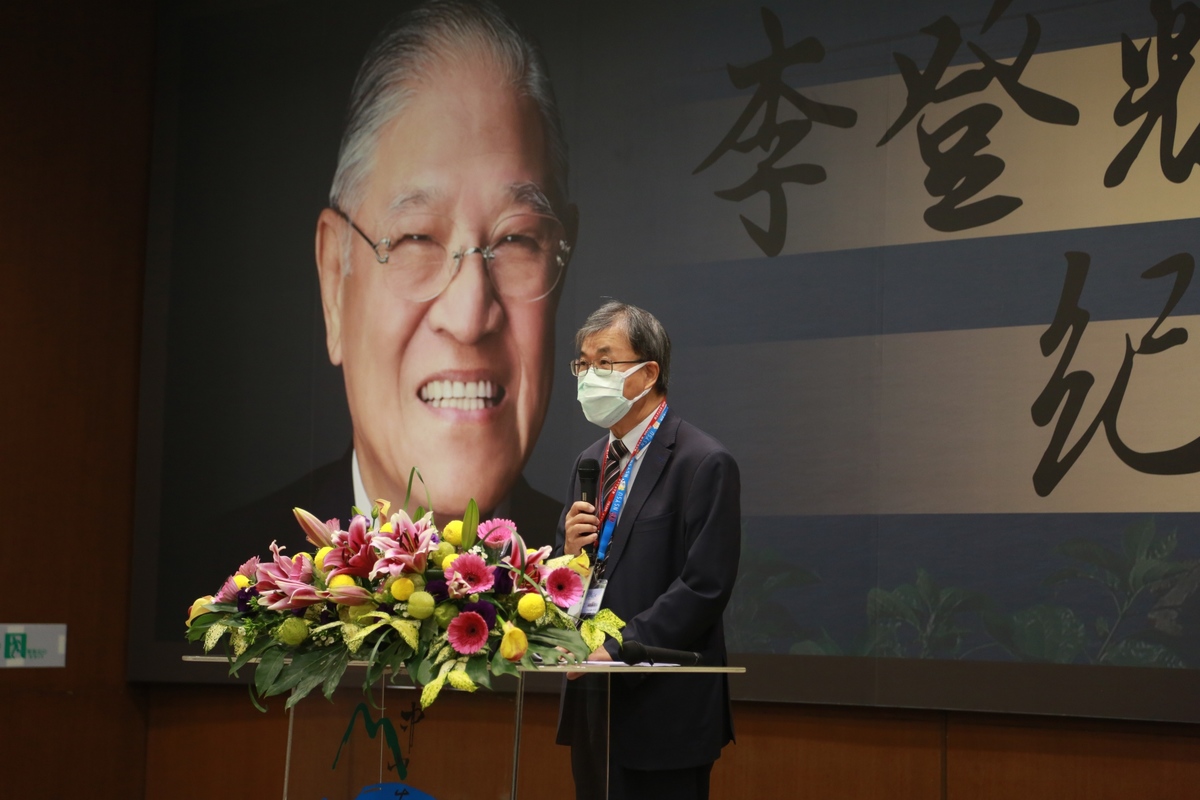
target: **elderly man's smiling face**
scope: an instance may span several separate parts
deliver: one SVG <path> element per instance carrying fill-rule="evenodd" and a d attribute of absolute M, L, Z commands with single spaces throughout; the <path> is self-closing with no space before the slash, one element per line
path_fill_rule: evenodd
<path fill-rule="evenodd" d="M 342 365 L 354 430 L 354 443 L 365 486 L 370 495 L 402 502 L 410 467 L 420 468 L 441 521 L 460 513 L 473 496 L 484 511 L 493 508 L 510 490 L 530 454 L 544 419 L 552 385 L 553 327 L 562 278 L 545 297 L 531 300 L 502 296 L 479 252 L 464 256 L 452 281 L 433 299 L 405 296 L 403 279 L 393 271 L 403 247 L 425 247 L 414 234 L 440 238 L 450 254 L 490 243 L 496 225 L 515 216 L 549 212 L 537 198 L 553 186 L 542 122 L 535 102 L 517 95 L 489 61 L 477 59 L 434 66 L 398 116 L 382 129 L 371 171 L 355 208 L 343 209 L 371 240 L 392 239 L 390 264 L 379 264 L 369 244 L 332 210 L 323 211 L 318 227 L 317 253 L 331 362 Z M 573 218 L 553 238 L 573 239 Z M 350 253 L 350 270 L 342 270 L 345 252 Z"/>

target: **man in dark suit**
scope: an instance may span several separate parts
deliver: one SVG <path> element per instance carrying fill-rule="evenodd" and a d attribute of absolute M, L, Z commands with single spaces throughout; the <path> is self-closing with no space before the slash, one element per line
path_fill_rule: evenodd
<path fill-rule="evenodd" d="M 625 621 L 624 637 L 643 645 L 699 652 L 705 665 L 726 664 L 722 615 L 735 582 L 740 548 L 740 479 L 737 464 L 725 447 L 672 412 L 666 402 L 670 355 L 669 338 L 657 318 L 637 307 L 611 301 L 591 315 L 576 336 L 577 357 L 572 366 L 584 415 L 610 432 L 579 456 L 557 535 L 557 552 L 575 554 L 588 548 L 595 565 L 588 592 L 603 592 L 600 603 Z M 707 799 L 711 766 L 733 734 L 727 680 L 724 675 L 627 675 L 612 682 L 608 798 Z M 604 677 L 592 675 L 567 682 L 560 713 L 558 741 L 571 746 L 577 798 L 605 798 Z M 598 507 L 579 500 L 578 462 L 591 457 L 602 463 Z M 590 656 L 592 660 L 615 660 L 619 651 L 611 638 Z"/>

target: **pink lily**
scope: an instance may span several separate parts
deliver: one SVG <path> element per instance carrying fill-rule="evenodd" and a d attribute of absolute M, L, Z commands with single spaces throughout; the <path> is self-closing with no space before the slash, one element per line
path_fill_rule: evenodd
<path fill-rule="evenodd" d="M 304 554 L 294 559 L 282 555 L 276 541 L 270 545 L 274 560 L 258 564 L 256 589 L 259 593 L 261 601 L 271 610 L 301 608 L 323 601 L 328 594 L 317 590 L 312 584 L 314 566 L 311 558 Z"/>
<path fill-rule="evenodd" d="M 511 553 L 502 560 L 520 574 L 523 573 L 529 580 L 535 583 L 541 583 L 543 569 L 542 562 L 551 554 L 551 549 L 548 545 L 532 552 L 527 552 L 524 542 L 520 535 L 514 532 L 512 536 Z M 514 590 L 519 591 L 528 591 L 532 589 L 527 584 L 514 575 Z"/>
<path fill-rule="evenodd" d="M 333 550 L 325 555 L 324 564 L 328 580 L 339 574 L 347 574 L 357 577 L 368 577 L 377 557 L 372 545 L 373 533 L 369 531 L 367 518 L 362 515 L 356 515 L 351 522 L 348 531 L 339 531 L 333 534 Z"/>
<path fill-rule="evenodd" d="M 375 539 L 375 546 L 382 554 L 374 564 L 369 577 L 373 579 L 380 573 L 385 572 L 392 576 L 404 572 L 422 574 L 427 566 L 429 553 L 437 549 L 431 514 L 427 514 L 415 523 L 403 510 L 391 516 L 392 532 L 378 534 Z"/>
<path fill-rule="evenodd" d="M 333 546 L 333 539 L 334 533 L 340 527 L 338 519 L 333 519 L 327 522 L 321 522 L 317 517 L 306 511 L 297 507 L 293 509 L 293 513 L 305 532 L 307 540 L 318 548 L 329 546 Z"/>

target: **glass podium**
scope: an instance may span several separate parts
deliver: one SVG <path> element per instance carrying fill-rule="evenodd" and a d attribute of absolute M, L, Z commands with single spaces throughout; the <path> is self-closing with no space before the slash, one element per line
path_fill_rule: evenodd
<path fill-rule="evenodd" d="M 543 688 L 559 674 L 581 672 L 603 688 L 602 711 L 606 715 L 607 691 L 613 676 L 637 673 L 675 674 L 744 673 L 745 667 L 695 667 L 592 663 L 568 666 L 543 666 L 522 672 L 518 678 L 493 678 L 493 689 L 467 693 L 445 687 L 430 708 L 420 709 L 420 692 L 402 675 L 395 683 L 379 682 L 368 695 L 353 680 L 356 664 L 348 670 L 349 679 L 328 702 L 318 690 L 295 705 L 288 714 L 287 746 L 283 788 L 283 800 L 508 800 L 570 797 L 572 793 L 569 751 L 563 747 L 550 775 L 546 763 L 536 763 L 531 753 L 545 753 L 554 746 L 554 721 L 544 701 L 537 704 L 538 718 L 532 725 L 526 719 L 528 685 L 535 680 Z M 185 661 L 225 662 L 220 656 L 186 656 Z M 606 731 L 597 738 L 606 745 Z"/>

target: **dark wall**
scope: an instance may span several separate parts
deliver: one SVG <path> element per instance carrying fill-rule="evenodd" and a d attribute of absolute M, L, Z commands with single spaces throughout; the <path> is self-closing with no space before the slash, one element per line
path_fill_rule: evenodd
<path fill-rule="evenodd" d="M 142 693 L 124 681 L 127 605 L 137 597 L 129 566 L 132 520 L 138 356 L 150 131 L 153 7 L 149 0 L 117 4 L 72 1 L 0 5 L 0 371 L 0 512 L 6 520 L 2 619 L 9 623 L 66 623 L 68 631 L 66 669 L 13 669 L 3 673 L 0 760 L 6 797 L 142 797 L 145 771 L 146 707 Z"/>
<path fill-rule="evenodd" d="M 149 1 L 112 4 L 75 2 L 5 5 L 0 13 L 0 302 L 0 502 L 4 524 L 3 622 L 68 624 L 67 668 L 6 671 L 0 679 L 0 765 L 5 797 L 199 798 L 279 796 L 286 728 L 277 703 L 266 716 L 255 712 L 241 687 L 135 687 L 124 682 L 128 606 L 139 601 L 136 576 L 130 573 L 137 377 L 150 132 L 154 10 Z M 965 798 L 1176 798 L 1190 796 L 1200 781 L 1200 734 L 1193 727 L 740 703 L 735 710 L 740 743 L 727 750 L 714 775 L 714 797 Z M 547 783 L 525 774 L 521 797 L 565 797 L 565 751 L 547 745 L 531 756 L 546 765 Z M 482 697 L 441 700 L 463 707 L 463 738 L 503 727 L 507 709 Z M 535 739 L 544 739 L 555 715 L 554 697 L 537 695 L 526 714 Z M 244 753 L 245 769 L 221 766 Z"/>

